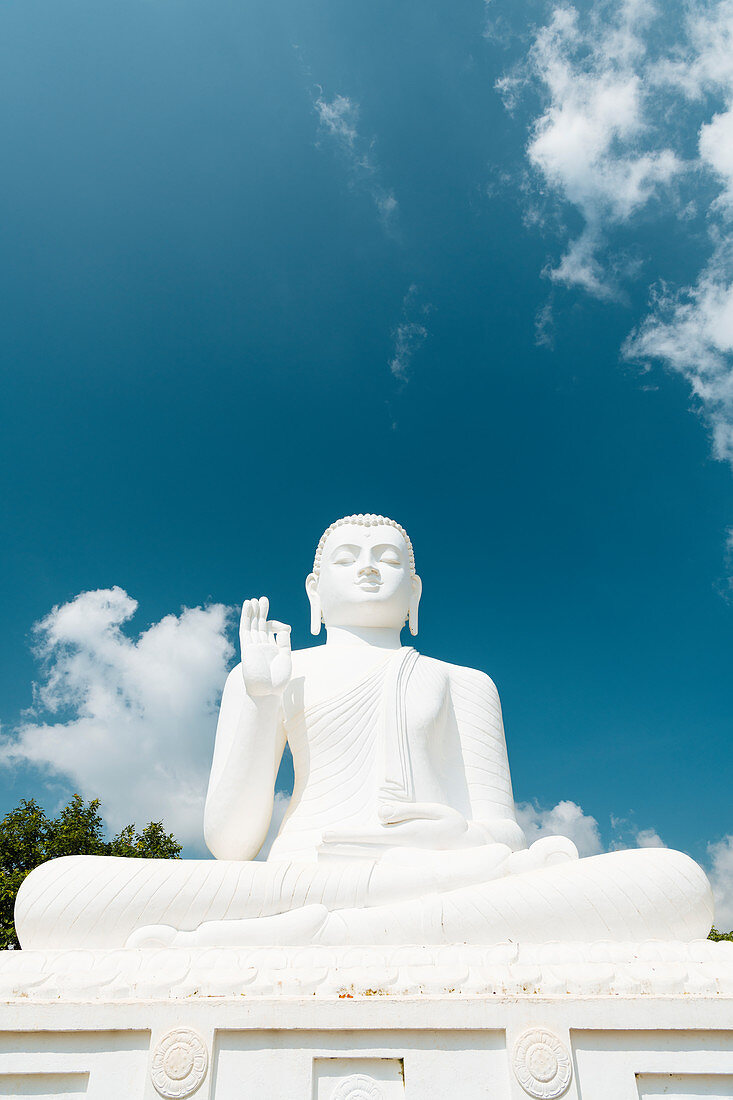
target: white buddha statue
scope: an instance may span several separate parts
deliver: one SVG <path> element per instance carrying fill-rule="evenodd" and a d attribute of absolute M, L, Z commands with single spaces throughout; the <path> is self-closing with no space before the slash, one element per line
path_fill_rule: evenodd
<path fill-rule="evenodd" d="M 205 838 L 215 860 L 170 861 L 78 856 L 50 861 L 34 871 L 23 884 L 16 905 L 16 925 L 23 948 L 230 945 L 475 943 L 667 939 L 690 940 L 708 935 L 713 915 L 710 887 L 702 870 L 684 854 L 664 849 L 634 850 L 581 859 L 569 839 L 549 836 L 528 847 L 516 819 L 498 694 L 488 675 L 420 655 L 400 641 L 406 619 L 416 635 L 421 587 L 409 538 L 401 526 L 383 516 L 357 515 L 335 522 L 322 536 L 306 586 L 314 635 L 326 625 L 326 644 L 290 653 L 290 627 L 270 619 L 267 598 L 246 600 L 241 617 L 241 662 L 229 675 L 223 692 L 205 813 Z M 289 809 L 266 861 L 256 862 L 272 816 L 275 781 L 286 741 L 294 755 L 295 785 Z"/>

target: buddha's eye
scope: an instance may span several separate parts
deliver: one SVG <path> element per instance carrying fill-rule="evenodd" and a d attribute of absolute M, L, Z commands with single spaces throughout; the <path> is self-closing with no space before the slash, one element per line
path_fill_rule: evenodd
<path fill-rule="evenodd" d="M 387 551 L 382 554 L 380 559 L 381 563 L 396 566 L 400 566 L 401 562 L 398 554 L 392 551 Z"/>
<path fill-rule="evenodd" d="M 336 554 L 332 560 L 332 563 L 336 565 L 349 565 L 354 563 L 356 559 L 353 554 L 345 551 Z"/>

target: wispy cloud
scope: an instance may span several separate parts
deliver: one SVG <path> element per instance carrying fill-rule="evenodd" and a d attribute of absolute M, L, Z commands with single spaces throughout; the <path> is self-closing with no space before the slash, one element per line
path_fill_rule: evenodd
<path fill-rule="evenodd" d="M 398 202 L 393 192 L 382 185 L 380 170 L 376 159 L 374 138 L 366 139 L 359 132 L 359 105 L 347 96 L 339 94 L 328 100 L 320 89 L 314 100 L 314 107 L 318 116 L 320 130 L 323 136 L 333 141 L 340 151 L 348 167 L 352 184 L 367 191 L 370 195 L 385 229 L 392 229 L 398 214 Z"/>
<path fill-rule="evenodd" d="M 686 285 L 673 286 L 651 268 L 650 312 L 635 327 L 622 348 L 625 358 L 659 363 L 687 379 L 696 405 L 710 425 L 715 457 L 733 463 L 733 0 L 703 0 L 688 6 L 675 18 L 651 0 L 624 0 L 622 4 L 599 3 L 583 14 L 571 4 L 555 5 L 546 24 L 537 30 L 525 60 L 497 83 L 508 108 L 513 111 L 529 89 L 540 97 L 541 108 L 530 125 L 526 150 L 532 219 L 538 223 L 537 201 L 555 201 L 555 221 L 566 212 L 581 219 L 580 232 L 565 232 L 567 242 L 561 256 L 544 271 L 556 283 L 579 288 L 601 300 L 622 298 L 624 282 L 640 274 L 641 264 L 628 262 L 628 248 L 633 246 L 632 225 L 638 214 L 677 213 L 681 236 L 692 221 L 696 232 L 705 225 L 711 240 L 709 259 Z"/>
<path fill-rule="evenodd" d="M 555 340 L 555 325 L 551 302 L 547 301 L 537 312 L 535 319 L 535 342 L 537 346 L 541 346 L 553 349 Z"/>
<path fill-rule="evenodd" d="M 584 813 L 583 808 L 570 800 L 563 800 L 550 809 L 544 809 L 533 803 L 519 803 L 515 806 L 519 824 L 522 828 L 529 844 L 544 836 L 559 835 L 567 837 L 575 843 L 581 857 L 599 854 L 603 851 L 603 845 L 597 820 L 591 815 Z"/>
<path fill-rule="evenodd" d="M 579 287 L 604 300 L 618 296 L 618 286 L 603 252 L 609 227 L 626 223 L 685 168 L 685 163 L 669 146 L 655 147 L 660 136 L 651 128 L 647 110 L 649 87 L 642 74 L 648 59 L 644 36 L 654 14 L 649 0 L 626 0 L 620 5 L 598 5 L 583 19 L 573 6 L 556 6 L 547 25 L 538 31 L 525 62 L 496 84 L 510 110 L 528 85 L 540 92 L 543 108 L 532 124 L 526 150 L 528 161 L 540 185 L 577 210 L 583 221 L 581 232 L 572 238 L 559 262 L 545 272 L 556 282 Z"/>
<path fill-rule="evenodd" d="M 657 848 L 666 847 L 656 830 L 651 828 L 639 830 L 636 835 L 636 842 L 638 847 L 643 848 L 647 848 L 652 847 Z"/>
<path fill-rule="evenodd" d="M 203 804 L 213 745 L 218 702 L 233 651 L 226 633 L 229 610 L 220 604 L 183 609 L 179 615 L 167 615 L 134 638 L 125 631 L 138 605 L 122 588 L 83 592 L 68 603 L 54 608 L 35 628 L 35 653 L 42 665 L 42 678 L 35 688 L 35 707 L 10 737 L 0 743 L 0 764 L 33 764 L 52 777 L 60 778 L 86 798 L 100 797 L 107 824 L 115 831 L 133 820 L 139 824 L 162 819 L 181 841 L 203 851 L 202 828 Z"/>
<path fill-rule="evenodd" d="M 610 821 L 612 835 L 609 845 L 609 850 L 617 850 L 632 847 L 646 848 L 651 847 L 667 847 L 656 830 L 650 827 L 641 828 L 633 818 L 611 816 Z"/>
<path fill-rule="evenodd" d="M 419 288 L 413 283 L 409 288 L 403 300 L 401 318 L 393 333 L 393 349 L 389 364 L 389 368 L 394 378 L 403 383 L 409 381 L 414 356 L 430 334 L 424 322 L 432 309 L 431 304 L 421 303 L 419 299 Z"/>
<path fill-rule="evenodd" d="M 658 89 L 678 92 L 712 116 L 700 122 L 697 144 L 700 168 L 717 187 L 707 209 L 707 223 L 713 247 L 711 258 L 691 285 L 676 289 L 663 284 L 653 288 L 650 314 L 630 336 L 623 350 L 628 359 L 658 360 L 688 380 L 697 405 L 710 423 L 714 456 L 733 465 L 733 0 L 722 0 L 718 3 L 694 4 L 686 15 L 684 44 L 657 65 L 653 77 Z"/>
<path fill-rule="evenodd" d="M 330 103 L 319 96 L 315 103 L 321 124 L 325 130 L 350 152 L 354 152 L 358 137 L 358 133 L 356 125 L 358 116 L 358 108 L 349 98 L 338 94 Z"/>
<path fill-rule="evenodd" d="M 686 379 L 711 428 L 714 456 L 733 464 L 733 256 L 733 237 L 720 245 L 694 285 L 675 291 L 663 284 L 653 292 L 651 312 L 633 332 L 624 344 L 623 351 L 626 358 L 643 360 L 658 359 Z"/>

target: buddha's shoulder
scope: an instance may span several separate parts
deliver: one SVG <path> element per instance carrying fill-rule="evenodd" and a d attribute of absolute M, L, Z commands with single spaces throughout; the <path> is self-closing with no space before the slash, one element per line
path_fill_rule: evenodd
<path fill-rule="evenodd" d="M 481 670 L 454 664 L 420 654 L 420 665 L 426 674 L 441 678 L 456 692 L 482 694 L 498 699 L 498 691 L 491 677 Z"/>
<path fill-rule="evenodd" d="M 313 668 L 324 661 L 326 648 L 324 644 L 320 644 L 301 649 L 293 650 L 292 655 L 293 669 L 296 674 L 303 674 L 307 672 L 309 668 Z"/>

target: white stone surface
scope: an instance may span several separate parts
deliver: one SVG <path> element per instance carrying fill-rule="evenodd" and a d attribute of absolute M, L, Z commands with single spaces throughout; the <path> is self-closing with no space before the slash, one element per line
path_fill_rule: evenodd
<path fill-rule="evenodd" d="M 727 944 L 590 945 L 499 946 L 457 953 L 398 950 L 403 956 L 397 979 L 384 989 L 357 989 L 343 973 L 340 985 L 318 952 L 294 966 L 287 952 L 251 958 L 235 950 L 86 953 L 8 953 L 0 959 L 0 1096 L 90 1097 L 94 1100 L 145 1100 L 190 1095 L 205 1100 L 375 1100 L 444 1100 L 458 1094 L 462 1100 L 526 1100 L 527 1096 L 598 1100 L 639 1100 L 658 1095 L 715 1100 L 733 1095 L 733 953 Z M 450 972 L 466 975 L 451 992 L 446 988 Z"/>
<path fill-rule="evenodd" d="M 205 1078 L 208 1070 L 208 1052 L 206 1044 L 196 1032 L 188 1028 L 176 1028 L 159 1038 L 151 1054 L 151 1078 L 156 1091 L 167 1100 L 184 1100 L 198 1090 Z"/>
<path fill-rule="evenodd" d="M 391 997 L 433 995 L 505 997 L 523 995 L 558 997 L 697 996 L 733 997 L 733 943 L 704 941 L 688 943 L 651 941 L 639 944 L 610 942 L 529 944 L 504 943 L 486 947 L 473 946 L 309 947 L 297 948 L 179 948 L 72 951 L 29 951 L 0 953 L 0 998 L 13 1003 L 186 1000 L 193 998 L 247 998 L 308 996 L 316 998 Z"/>
<path fill-rule="evenodd" d="M 421 587 L 409 538 L 402 527 L 383 517 L 357 516 L 338 521 L 322 536 L 306 586 L 314 634 L 326 623 L 327 644 L 291 654 L 289 626 L 270 619 L 267 598 L 244 601 L 240 631 L 242 660 L 229 676 L 223 693 L 205 813 L 205 837 L 217 861 L 145 861 L 81 856 L 52 861 L 34 871 L 19 890 L 15 920 L 23 948 L 96 948 L 211 945 L 490 944 L 503 941 L 693 939 L 707 935 L 713 918 L 711 889 L 701 869 L 682 853 L 650 848 L 579 860 L 574 844 L 562 837 L 547 837 L 529 847 L 516 820 L 499 696 L 488 675 L 421 655 L 400 641 L 405 620 L 416 634 Z M 286 741 L 294 754 L 295 786 L 291 803 L 266 863 L 252 862 L 266 835 L 272 811 L 275 779 Z"/>
<path fill-rule="evenodd" d="M 0 1095 L 112 1100 L 294 1100 L 527 1100 L 634 1100 L 733 1096 L 733 944 L 705 941 L 712 919 L 711 892 L 702 870 L 681 853 L 649 848 L 580 860 L 564 837 L 544 838 L 528 849 L 516 819 L 497 689 L 485 674 L 419 655 L 399 639 L 405 619 L 416 634 L 421 587 L 407 533 L 383 516 L 341 520 L 323 535 L 307 585 L 313 633 L 326 621 L 327 645 L 290 653 L 289 626 L 270 620 L 267 599 L 245 601 L 241 627 L 242 663 L 233 670 L 224 689 L 206 808 L 206 835 L 214 861 L 167 861 L 80 857 L 51 861 L 29 875 L 19 894 L 15 917 L 24 951 L 0 955 Z M 269 827 L 276 771 L 288 740 L 297 772 L 293 800 L 267 863 L 252 862 Z"/>
<path fill-rule="evenodd" d="M 528 1095 L 539 1100 L 555 1100 L 567 1091 L 572 1075 L 571 1055 L 567 1048 L 551 1030 L 539 1028 L 530 1028 L 516 1039 L 512 1053 L 512 1067 L 517 1080 Z"/>

